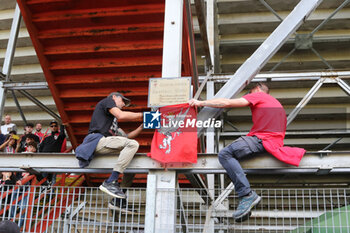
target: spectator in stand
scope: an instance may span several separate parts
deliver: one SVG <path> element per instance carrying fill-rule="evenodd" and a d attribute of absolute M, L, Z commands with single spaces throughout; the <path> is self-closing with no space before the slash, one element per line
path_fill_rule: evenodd
<path fill-rule="evenodd" d="M 12 172 L 1 172 L 0 175 L 0 189 L 2 189 L 3 193 L 7 192 L 12 190 L 12 192 L 9 192 L 7 198 L 1 203 L 0 201 L 1 206 L 0 207 L 2 209 L 4 209 L 3 216 L 7 216 L 10 217 L 11 209 L 13 208 L 13 204 L 12 203 L 15 199 L 17 196 L 17 191 L 15 195 L 13 191 L 13 184 L 14 186 L 18 180 L 18 178 L 16 174 Z"/>
<path fill-rule="evenodd" d="M 17 144 L 16 152 L 26 152 L 28 148 L 28 145 L 33 142 L 35 142 L 37 136 L 33 134 L 28 134 L 25 136 L 25 140 L 23 145 L 22 141 Z"/>
<path fill-rule="evenodd" d="M 15 185 L 17 180 L 17 178 L 15 174 L 16 173 L 10 172 L 1 172 L 0 175 L 0 184 L 3 185 Z"/>
<path fill-rule="evenodd" d="M 6 153 L 15 153 L 16 151 L 17 142 L 19 138 L 19 136 L 14 134 L 8 134 L 5 139 L 5 141 L 4 143 L 0 145 L 0 150 Z"/>
<path fill-rule="evenodd" d="M 42 142 L 43 136 L 44 138 L 44 133 L 41 132 L 42 128 L 42 125 L 39 123 L 37 123 L 36 126 L 36 132 L 34 134 L 39 137 L 40 142 Z"/>
<path fill-rule="evenodd" d="M 42 142 L 39 147 L 39 152 L 43 152 L 56 153 L 61 152 L 62 148 L 64 145 L 66 137 L 65 133 L 65 129 L 64 125 L 60 125 L 60 132 L 58 129 L 58 125 L 57 121 L 52 121 L 50 122 L 51 134 L 47 135 Z"/>
<path fill-rule="evenodd" d="M 60 132 L 58 129 L 58 122 L 56 121 L 52 121 L 50 122 L 51 134 L 47 135 L 39 146 L 39 152 L 58 153 L 62 151 L 62 148 L 65 148 L 66 140 L 65 129 L 64 125 L 60 125 Z M 49 183 L 49 186 L 55 184 L 56 178 L 55 173 L 54 175 L 50 174 L 48 174 L 48 175 L 44 173 L 43 175 L 45 178 L 46 176 Z"/>
<path fill-rule="evenodd" d="M 31 138 L 34 138 L 34 140 L 37 144 L 41 142 L 40 141 L 39 137 L 33 134 L 32 131 L 33 133 L 34 124 L 32 123 L 27 123 L 24 128 L 24 133 L 21 137 L 20 144 L 19 148 L 20 148 L 18 152 L 22 152 L 25 151 L 26 137 L 27 139 L 28 135 L 32 135 Z"/>
<path fill-rule="evenodd" d="M 5 135 L 6 135 L 11 131 L 17 131 L 17 128 L 15 124 L 13 123 L 11 123 L 11 116 L 7 114 L 4 119 L 5 124 L 1 126 L 1 132 Z"/>
<path fill-rule="evenodd" d="M 38 148 L 37 149 L 37 145 L 36 142 L 32 141 L 34 142 L 29 143 L 27 147 L 27 152 L 30 153 L 36 153 Z"/>

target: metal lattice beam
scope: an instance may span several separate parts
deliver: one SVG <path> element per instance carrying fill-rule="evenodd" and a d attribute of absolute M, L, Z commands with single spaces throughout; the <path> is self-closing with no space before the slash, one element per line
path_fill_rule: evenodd
<path fill-rule="evenodd" d="M 246 60 L 231 79 L 225 84 L 215 96 L 215 98 L 231 98 L 238 94 L 254 77 L 268 61 L 279 49 L 289 37 L 293 33 L 294 33 L 310 14 L 323 0 L 302 0 L 286 18 L 251 56 L 251 57 Z M 198 120 L 204 120 L 218 116 L 222 110 L 220 109 L 205 107 L 200 112 L 198 115 Z M 198 132 L 199 136 L 206 130 L 202 127 Z"/>
<path fill-rule="evenodd" d="M 88 173 L 106 173 L 111 172 L 115 164 L 117 156 L 116 154 L 104 155 L 96 156 L 87 168 L 79 168 L 78 161 L 74 154 L 54 153 L 40 153 L 34 154 L 20 153 L 9 156 L 5 153 L 0 153 L 0 171 L 20 171 L 24 169 L 33 169 L 40 172 L 65 172 Z M 314 173 L 323 169 L 330 169 L 330 172 L 350 172 L 350 151 L 335 152 L 327 151 L 320 151 L 318 152 L 307 152 L 300 163 L 299 167 L 288 165 L 278 160 L 271 155 L 267 154 L 262 154 L 254 158 L 248 160 L 242 161 L 242 167 L 249 173 L 256 173 L 263 172 L 267 174 L 272 172 L 272 174 L 281 172 L 294 173 Z M 201 173 L 205 174 L 216 173 L 225 173 L 217 158 L 217 154 L 198 154 L 198 161 L 194 164 L 179 164 L 166 167 L 168 171 L 176 170 L 181 173 Z M 136 154 L 134 158 L 128 167 L 125 173 L 146 173 L 150 171 L 161 171 L 165 169 L 164 165 L 146 156 L 146 154 Z"/>
<path fill-rule="evenodd" d="M 195 0 L 195 6 L 198 20 L 200 31 L 200 32 L 202 39 L 203 50 L 204 50 L 206 61 L 206 66 L 208 67 L 212 67 L 211 53 L 210 52 L 208 38 L 207 28 L 206 24 L 206 20 L 203 4 L 204 6 L 203 0 Z"/>
<path fill-rule="evenodd" d="M 7 46 L 4 62 L 2 69 L 2 73 L 5 77 L 5 82 L 11 81 L 10 80 L 11 72 L 17 40 L 19 32 L 21 20 L 21 15 L 20 10 L 17 4 L 16 5 L 15 11 L 12 23 L 10 35 Z M 2 86 L 2 82 L 0 82 L 0 118 L 1 120 L 4 112 L 4 109 L 7 92 L 7 89 Z"/>

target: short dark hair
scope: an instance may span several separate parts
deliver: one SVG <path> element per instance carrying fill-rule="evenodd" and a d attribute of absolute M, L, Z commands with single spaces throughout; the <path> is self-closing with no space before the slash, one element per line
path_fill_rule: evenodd
<path fill-rule="evenodd" d="M 35 135 L 31 133 L 26 135 L 26 140 L 27 138 L 35 140 Z"/>
<path fill-rule="evenodd" d="M 16 136 L 17 132 L 14 130 L 12 130 L 7 134 L 15 134 Z"/>
<path fill-rule="evenodd" d="M 253 86 L 254 87 L 250 89 L 252 90 L 257 87 L 258 87 L 264 92 L 268 94 L 269 94 L 269 88 L 265 83 L 259 82 L 257 83 Z"/>
<path fill-rule="evenodd" d="M 49 125 L 52 126 L 50 125 L 54 124 L 58 125 L 58 122 L 54 120 L 52 120 Z"/>
<path fill-rule="evenodd" d="M 33 146 L 37 151 L 38 147 L 37 149 L 37 143 L 34 141 L 30 142 L 27 144 L 27 148 L 29 146 Z"/>
<path fill-rule="evenodd" d="M 32 123 L 28 123 L 24 126 L 27 127 L 29 127 L 34 128 L 34 124 Z"/>

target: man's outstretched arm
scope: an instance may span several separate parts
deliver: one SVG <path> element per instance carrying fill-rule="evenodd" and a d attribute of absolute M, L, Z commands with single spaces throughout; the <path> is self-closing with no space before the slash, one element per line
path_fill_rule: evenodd
<path fill-rule="evenodd" d="M 123 111 L 120 109 L 116 107 L 112 107 L 114 108 L 109 109 L 109 112 L 113 115 L 119 120 L 137 120 L 142 119 L 143 115 L 142 113 L 138 112 Z"/>
<path fill-rule="evenodd" d="M 223 108 L 242 107 L 249 106 L 249 101 L 242 97 L 241 98 L 231 99 L 220 98 L 208 100 L 201 101 L 193 99 L 192 98 L 189 102 L 190 106 L 204 107 Z"/>

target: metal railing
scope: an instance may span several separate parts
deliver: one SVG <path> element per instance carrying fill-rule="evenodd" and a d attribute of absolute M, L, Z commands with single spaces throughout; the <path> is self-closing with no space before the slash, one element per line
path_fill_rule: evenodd
<path fill-rule="evenodd" d="M 207 202 L 211 199 L 206 197 L 207 193 L 200 189 L 192 189 L 179 188 L 177 189 L 158 189 L 157 192 L 176 192 L 177 204 L 175 211 L 176 223 L 174 229 L 166 225 L 168 216 L 161 213 L 168 213 L 168 200 L 163 200 L 160 206 L 155 212 L 155 218 L 163 218 L 161 229 L 155 232 L 216 232 L 220 233 L 233 232 L 349 232 L 350 226 L 350 189 L 346 188 L 289 188 L 267 189 L 254 189 L 262 198 L 260 205 L 252 211 L 251 218 L 241 223 L 236 223 L 232 217 L 233 213 L 237 206 L 238 199 L 233 190 L 221 203 L 215 206 Z M 0 198 L 1 210 L 0 220 L 12 220 L 21 226 L 21 232 L 61 232 L 65 233 L 72 232 L 94 232 L 98 233 L 107 232 L 124 232 L 133 233 L 145 231 L 146 188 L 126 188 L 127 199 L 126 213 L 110 208 L 111 197 L 102 192 L 96 187 L 63 187 L 59 186 L 48 189 L 43 186 L 30 186 L 18 187 L 14 186 L 4 186 L 0 188 L 1 200 Z M 222 190 L 212 190 L 218 196 Z"/>

